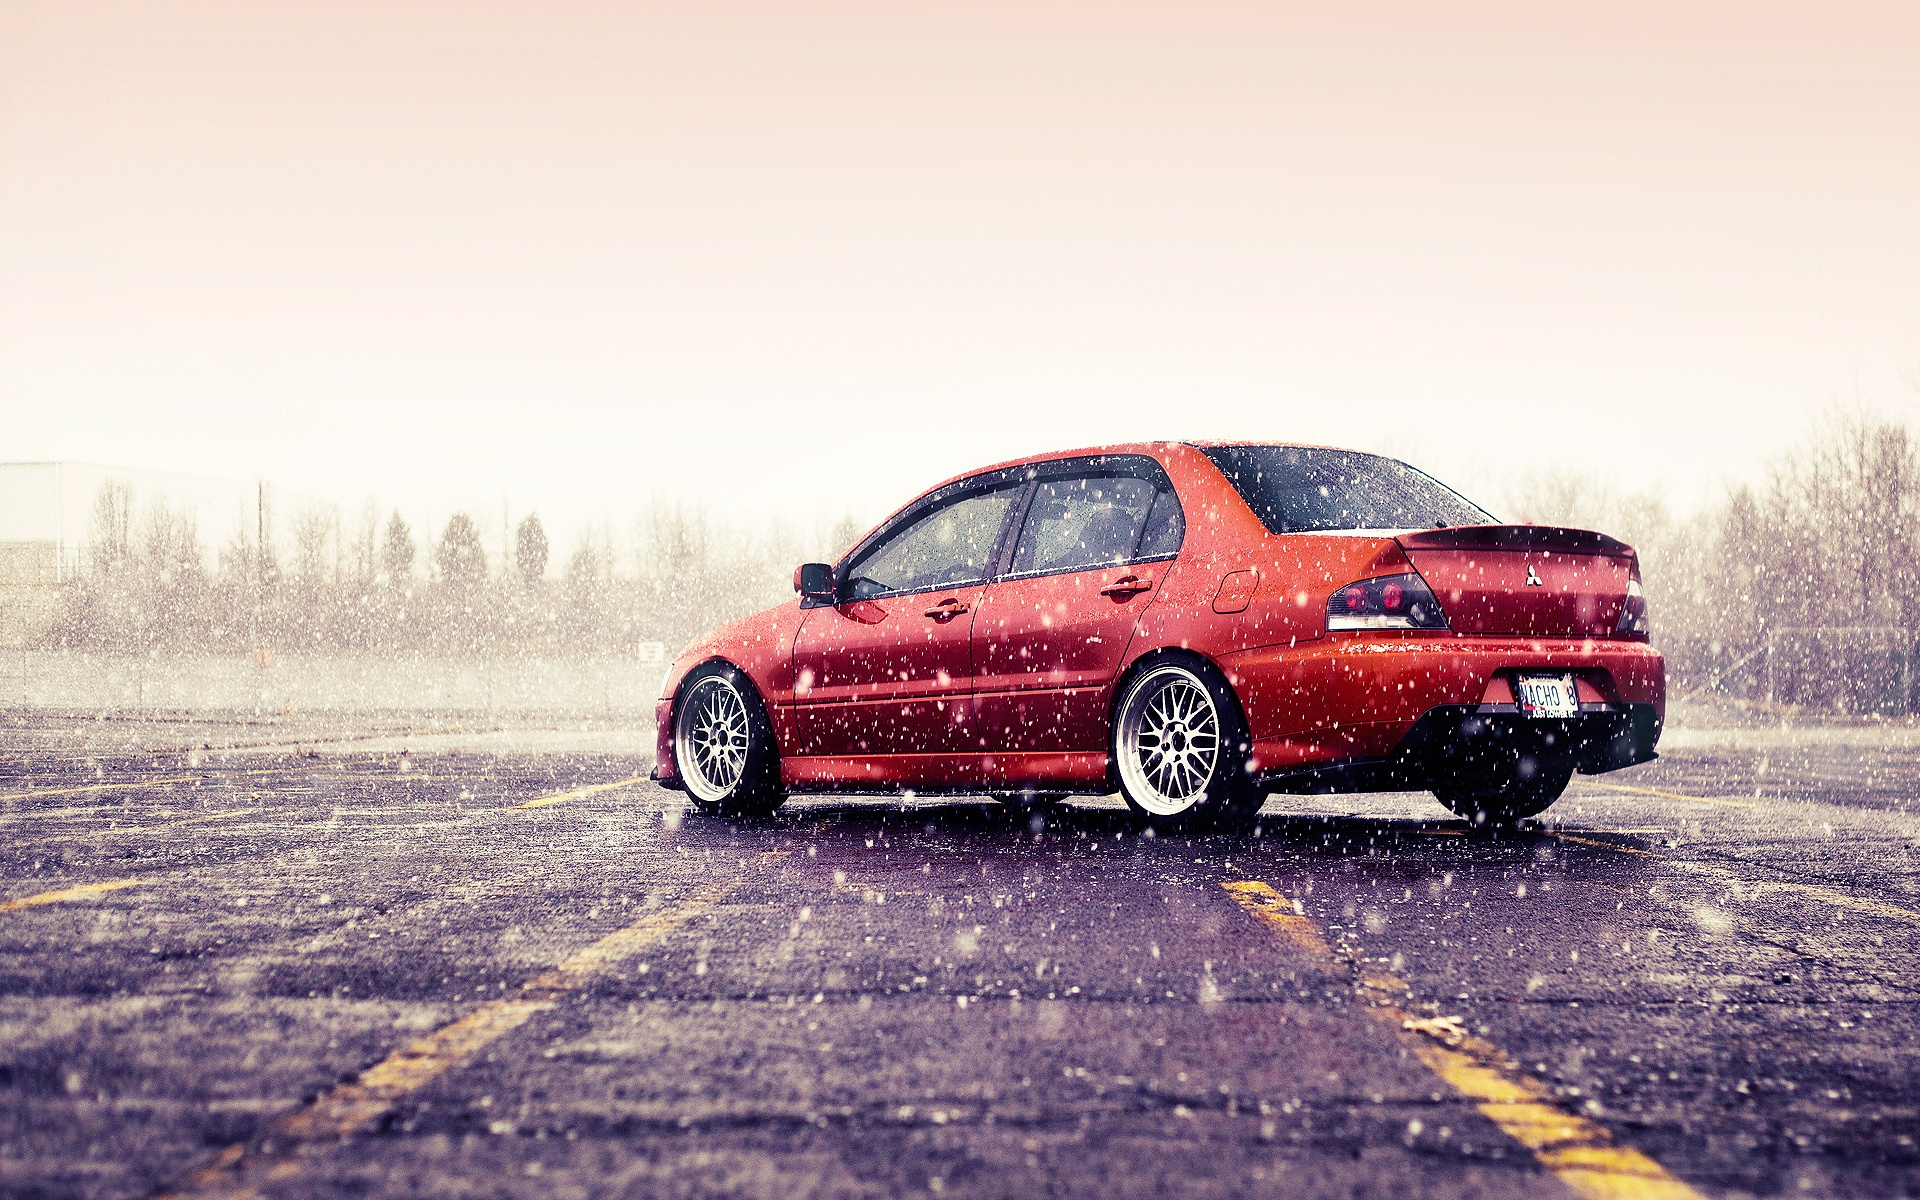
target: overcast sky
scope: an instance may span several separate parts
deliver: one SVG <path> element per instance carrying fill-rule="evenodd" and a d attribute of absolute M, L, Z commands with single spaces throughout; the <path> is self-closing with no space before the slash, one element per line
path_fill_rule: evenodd
<path fill-rule="evenodd" d="M 1031 451 L 1133 438 L 1245 436 L 1386 448 L 1468 484 L 1504 472 L 1587 470 L 1692 497 L 1780 452 L 1821 408 L 1855 395 L 1895 416 L 1920 414 L 1920 4 L 1840 2 L 1404 4 L 921 4 L 209 3 L 0 3 L 0 459 L 82 459 L 249 478 L 357 505 L 368 492 L 423 512 L 536 504 L 558 523 L 630 512 L 651 492 L 705 499 L 721 510 L 881 513 L 942 476 Z"/>

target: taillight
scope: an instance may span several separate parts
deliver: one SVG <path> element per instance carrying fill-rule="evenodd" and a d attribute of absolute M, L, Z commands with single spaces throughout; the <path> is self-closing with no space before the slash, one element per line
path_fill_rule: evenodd
<path fill-rule="evenodd" d="M 1650 629 L 1647 611 L 1647 604 L 1637 572 L 1635 577 L 1631 578 L 1626 598 L 1613 636 L 1645 641 L 1650 639 Z"/>
<path fill-rule="evenodd" d="M 1329 631 L 1403 629 L 1448 629 L 1448 620 L 1430 589 L 1419 575 L 1411 573 L 1357 581 L 1334 592 L 1328 603 L 1326 627 Z"/>

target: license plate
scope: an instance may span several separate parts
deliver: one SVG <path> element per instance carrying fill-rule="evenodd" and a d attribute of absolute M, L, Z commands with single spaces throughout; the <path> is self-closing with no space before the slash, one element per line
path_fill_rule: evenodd
<path fill-rule="evenodd" d="M 1571 718 L 1578 715 L 1579 704 L 1573 676 L 1565 674 L 1551 675 L 1521 675 L 1517 677 L 1519 705 L 1524 716 L 1539 719 Z"/>

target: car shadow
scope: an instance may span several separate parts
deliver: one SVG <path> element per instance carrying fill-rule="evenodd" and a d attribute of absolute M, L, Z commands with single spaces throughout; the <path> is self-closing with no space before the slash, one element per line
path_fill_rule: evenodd
<path fill-rule="evenodd" d="M 1545 851 L 1579 854 L 1584 847 L 1599 853 L 1644 848 L 1644 838 L 1529 819 L 1513 827 L 1476 827 L 1459 817 L 1263 812 L 1250 830 L 1225 832 L 1164 831 L 1128 809 L 1102 803 L 1070 803 L 1023 811 L 984 797 L 890 799 L 811 796 L 748 824 L 769 833 L 812 839 L 863 838 L 902 849 L 920 842 L 949 845 L 960 840 L 977 849 L 1059 848 L 1078 844 L 1123 842 L 1135 847 L 1163 846 L 1224 863 L 1261 851 L 1261 857 L 1286 853 L 1346 858 L 1354 855 L 1445 859 L 1470 851 L 1478 859 L 1533 859 Z"/>

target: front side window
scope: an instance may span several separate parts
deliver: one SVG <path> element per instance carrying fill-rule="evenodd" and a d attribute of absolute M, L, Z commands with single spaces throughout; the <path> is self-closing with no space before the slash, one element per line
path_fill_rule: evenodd
<path fill-rule="evenodd" d="M 1013 575 L 1090 569 L 1175 552 L 1185 529 L 1178 504 L 1170 489 L 1158 489 L 1152 481 L 1134 477 L 1093 475 L 1039 481 L 1010 564 Z"/>
<path fill-rule="evenodd" d="M 849 566 L 845 595 L 854 600 L 985 581 L 999 536 L 1021 488 L 1017 485 L 954 499 L 914 518 Z"/>
<path fill-rule="evenodd" d="M 1498 523 L 1492 516 L 1424 473 L 1390 458 L 1349 451 L 1295 446 L 1229 446 L 1203 448 L 1208 458 L 1218 467 L 1269 531 L 1275 534 L 1336 530 L 1409 530 Z"/>

